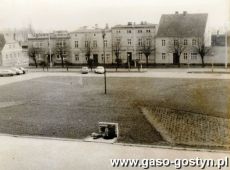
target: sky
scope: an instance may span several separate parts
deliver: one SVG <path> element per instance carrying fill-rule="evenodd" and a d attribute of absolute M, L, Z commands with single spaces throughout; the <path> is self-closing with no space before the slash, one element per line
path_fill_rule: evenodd
<path fill-rule="evenodd" d="M 96 23 L 100 27 L 104 27 L 107 22 L 111 26 L 118 24 L 127 24 L 127 22 L 134 22 L 139 23 L 142 21 L 158 24 L 162 14 L 172 14 L 176 11 L 182 12 L 186 11 L 189 13 L 208 13 L 209 17 L 210 27 L 217 29 L 222 29 L 226 23 L 229 25 L 230 16 L 229 18 L 230 5 L 229 0 L 0 0 L 0 29 L 4 29 L 8 28 L 13 29 L 27 27 L 30 23 L 34 29 L 43 31 L 60 30 L 65 30 L 72 31 L 78 29 L 79 27 L 86 26 L 93 27 Z"/>

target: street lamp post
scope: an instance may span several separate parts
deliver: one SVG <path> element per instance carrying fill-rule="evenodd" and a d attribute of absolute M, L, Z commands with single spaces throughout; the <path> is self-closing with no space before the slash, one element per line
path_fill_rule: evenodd
<path fill-rule="evenodd" d="M 106 35 L 105 30 L 102 31 L 103 45 L 103 49 L 104 63 L 104 89 L 105 87 L 104 91 L 105 89 L 104 93 L 106 94 L 107 93 L 106 80 L 106 73 L 105 60 L 105 41 L 104 40 Z"/>

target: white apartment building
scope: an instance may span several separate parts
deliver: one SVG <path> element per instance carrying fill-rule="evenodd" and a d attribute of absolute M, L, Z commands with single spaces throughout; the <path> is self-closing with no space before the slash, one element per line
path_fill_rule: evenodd
<path fill-rule="evenodd" d="M 185 64 L 201 64 L 201 58 L 197 52 L 194 52 L 193 47 L 197 46 L 198 41 L 203 40 L 206 46 L 211 46 L 211 35 L 209 31 L 208 22 L 208 14 L 189 14 L 185 11 L 180 14 L 177 12 L 174 14 L 166 14 L 162 15 L 160 20 L 159 27 L 156 38 L 156 63 L 161 64 L 173 64 L 177 65 L 178 63 Z M 182 53 L 179 59 L 172 50 L 178 43 L 180 47 L 179 49 Z"/>
<path fill-rule="evenodd" d="M 130 22 L 126 25 L 117 25 L 113 27 L 112 28 L 112 38 L 113 56 L 115 56 L 115 51 L 118 45 L 120 54 L 119 56 L 121 60 L 122 58 L 122 63 L 128 63 L 132 66 L 136 66 L 137 59 L 143 63 L 146 63 L 146 58 L 144 54 L 143 53 L 143 46 L 151 48 L 151 53 L 149 57 L 148 58 L 148 62 L 151 63 L 155 63 L 155 38 L 157 31 L 157 25 L 155 24 L 150 24 L 146 22 L 142 22 L 139 24 L 137 24 Z M 115 62 L 116 58 L 117 57 L 113 57 L 113 62 Z"/>
<path fill-rule="evenodd" d="M 111 31 L 108 27 L 104 29 L 98 28 L 92 28 L 90 29 L 86 27 L 83 27 L 79 29 L 70 33 L 70 37 L 71 55 L 72 61 L 70 61 L 74 64 L 86 64 L 88 59 L 88 55 L 90 55 L 90 59 L 93 59 L 93 64 L 94 66 L 101 65 L 104 63 L 104 49 L 105 51 L 105 63 L 107 64 L 111 64 L 112 62 L 112 43 L 111 39 L 112 39 Z M 103 30 L 105 35 L 104 40 L 104 45 L 103 42 Z"/>
<path fill-rule="evenodd" d="M 12 37 L 7 37 L 6 35 L 2 34 L 0 34 L 0 65 L 3 66 L 28 66 L 29 64 L 29 58 L 27 54 L 27 51 L 24 50 L 19 43 L 19 42 L 13 39 L 10 38 Z"/>
<path fill-rule="evenodd" d="M 37 53 L 37 58 L 38 62 L 44 61 L 44 59 L 48 61 L 49 63 L 54 64 L 59 64 L 61 63 L 61 59 L 60 55 L 58 55 L 56 51 L 59 46 L 63 46 L 63 56 L 64 60 L 71 60 L 68 58 L 70 55 L 70 45 L 69 41 L 70 37 L 68 32 L 66 31 L 55 31 L 51 33 L 38 33 L 32 34 L 28 36 L 28 48 L 37 48 L 41 49 L 42 53 L 38 54 Z M 34 64 L 32 59 L 30 57 L 30 64 Z"/>

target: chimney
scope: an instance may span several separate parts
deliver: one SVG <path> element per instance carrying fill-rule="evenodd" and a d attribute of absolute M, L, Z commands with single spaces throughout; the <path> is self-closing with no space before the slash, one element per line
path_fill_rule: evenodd
<path fill-rule="evenodd" d="M 187 13 L 187 11 L 183 11 L 183 15 L 184 17 Z"/>
<path fill-rule="evenodd" d="M 175 11 L 175 14 L 178 15 L 180 13 L 177 11 Z"/>
<path fill-rule="evenodd" d="M 107 22 L 105 28 L 108 29 L 109 29 L 109 26 Z"/>
<path fill-rule="evenodd" d="M 128 22 L 128 25 L 132 25 L 132 22 Z"/>

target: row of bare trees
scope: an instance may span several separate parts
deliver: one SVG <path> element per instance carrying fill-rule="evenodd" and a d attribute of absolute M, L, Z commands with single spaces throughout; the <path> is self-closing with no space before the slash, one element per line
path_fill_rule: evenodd
<path fill-rule="evenodd" d="M 196 38 L 196 44 L 191 46 L 189 46 L 185 44 L 182 38 L 176 38 L 175 40 L 171 42 L 168 46 L 168 52 L 173 53 L 177 59 L 178 63 L 178 67 L 180 67 L 180 59 L 182 54 L 189 49 L 193 52 L 198 54 L 201 58 L 202 62 L 202 67 L 206 66 L 205 65 L 204 58 L 209 52 L 210 48 L 205 45 L 204 40 L 203 38 Z M 30 46 L 28 51 L 29 55 L 34 62 L 35 66 L 38 67 L 38 64 L 42 64 L 44 66 L 48 66 L 48 63 L 51 62 L 49 58 L 49 51 L 48 51 L 44 48 L 40 47 L 36 47 L 32 45 L 33 46 Z M 70 55 L 70 46 L 66 43 L 61 42 L 63 41 L 59 41 L 62 43 L 57 43 L 52 51 L 52 55 L 51 60 L 52 60 L 53 55 L 59 56 L 61 59 L 61 63 L 63 69 L 65 65 L 67 69 L 67 71 L 70 63 L 70 62 L 68 58 L 69 57 L 65 58 Z M 149 40 L 147 43 L 146 39 L 138 48 L 137 50 L 143 54 L 144 54 L 146 63 L 146 67 L 148 67 L 149 63 L 149 57 L 151 54 L 155 52 L 155 48 Z M 116 70 L 121 66 L 122 62 L 121 54 L 122 50 L 121 42 L 117 42 L 113 45 L 112 49 L 115 56 Z M 87 64 L 92 71 L 92 69 L 94 60 L 91 57 L 93 48 L 91 44 L 91 41 L 88 41 L 86 46 L 85 49 L 85 54 L 87 62 Z M 42 62 L 38 63 L 38 57 L 39 55 L 41 59 L 42 57 Z M 140 66 L 140 64 L 141 60 L 140 57 L 137 61 Z"/>
<path fill-rule="evenodd" d="M 28 53 L 29 57 L 33 60 L 36 67 L 37 69 L 38 65 L 42 65 L 44 69 L 45 66 L 49 67 L 48 66 L 48 64 L 53 61 L 53 56 L 59 56 L 61 60 L 61 65 L 63 69 L 65 65 L 68 71 L 69 64 L 70 64 L 68 56 L 70 55 L 70 47 L 67 43 L 63 43 L 63 41 L 59 41 L 61 42 L 57 42 L 57 44 L 53 47 L 52 52 L 52 54 L 50 54 L 49 50 L 45 48 L 36 46 L 33 45 L 29 46 Z"/>
<path fill-rule="evenodd" d="M 146 62 L 146 67 L 148 67 L 149 63 L 149 56 L 153 53 L 155 52 L 155 48 L 152 44 L 151 41 L 145 41 L 139 46 L 138 51 L 141 52 L 143 54 L 144 54 Z M 122 47 L 120 42 L 116 42 L 113 47 L 113 51 L 116 58 L 115 57 L 116 67 L 116 72 L 117 70 L 120 66 L 122 64 L 122 60 L 120 54 L 121 56 Z M 139 58 L 138 60 L 137 58 L 138 66 L 139 64 L 138 68 L 140 66 L 141 62 L 141 58 Z"/>
<path fill-rule="evenodd" d="M 180 67 L 180 60 L 181 56 L 185 51 L 189 51 L 197 54 L 201 57 L 202 65 L 202 67 L 205 67 L 205 63 L 204 60 L 205 56 L 206 56 L 210 53 L 211 49 L 211 47 L 205 45 L 205 42 L 203 38 L 198 37 L 193 40 L 195 40 L 195 44 L 192 44 L 192 46 L 190 46 L 186 43 L 184 42 L 183 38 L 177 38 L 170 42 L 169 47 L 168 45 L 169 52 L 174 54 L 176 58 L 178 63 L 178 67 Z"/>

